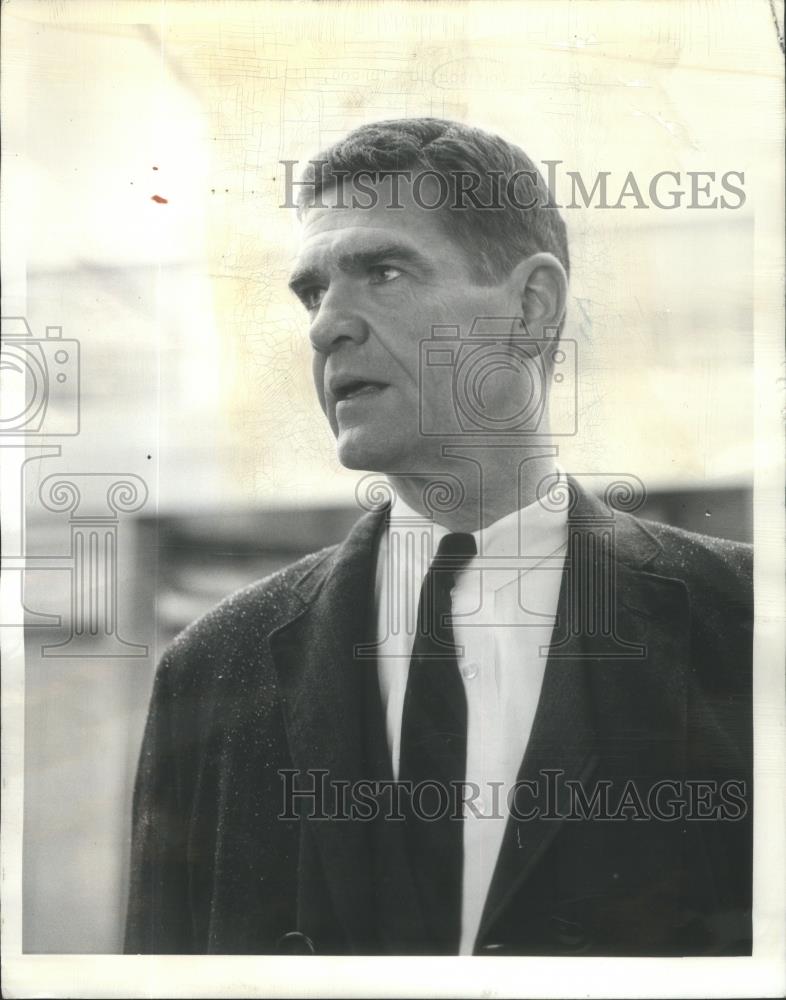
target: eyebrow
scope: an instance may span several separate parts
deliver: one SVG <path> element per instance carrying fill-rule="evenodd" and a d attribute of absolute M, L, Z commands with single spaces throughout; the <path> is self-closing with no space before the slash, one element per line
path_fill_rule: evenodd
<path fill-rule="evenodd" d="M 424 255 L 407 244 L 396 242 L 390 242 L 367 250 L 348 251 L 339 255 L 337 264 L 340 271 L 350 274 L 356 274 L 392 260 L 413 264 L 425 278 L 434 276 L 435 268 Z M 313 284 L 318 284 L 324 280 L 324 273 L 320 268 L 313 266 L 305 266 L 294 271 L 288 283 L 289 288 L 296 293 Z"/>

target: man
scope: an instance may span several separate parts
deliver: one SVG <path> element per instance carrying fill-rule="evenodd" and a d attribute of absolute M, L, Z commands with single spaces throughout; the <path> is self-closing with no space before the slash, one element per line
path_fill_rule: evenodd
<path fill-rule="evenodd" d="M 308 312 L 316 389 L 344 466 L 386 474 L 387 499 L 364 516 L 341 546 L 323 550 L 232 596 L 174 640 L 157 673 L 136 787 L 127 951 L 187 953 L 711 955 L 751 953 L 751 554 L 748 547 L 642 521 L 599 500 L 557 467 L 547 398 L 560 390 L 571 347 L 562 335 L 570 267 L 564 224 L 542 179 L 524 153 L 498 138 L 454 122 L 420 118 L 361 127 L 313 162 L 299 191 L 303 244 L 289 284 Z"/>

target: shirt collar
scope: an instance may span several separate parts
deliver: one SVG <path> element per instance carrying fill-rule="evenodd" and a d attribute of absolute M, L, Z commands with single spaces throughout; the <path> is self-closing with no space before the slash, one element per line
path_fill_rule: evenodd
<path fill-rule="evenodd" d="M 563 504 L 552 508 L 537 499 L 524 507 L 513 511 L 484 528 L 474 532 L 479 559 L 487 558 L 496 560 L 494 578 L 497 583 L 502 583 L 499 559 L 511 560 L 509 567 L 505 567 L 505 576 L 515 576 L 532 565 L 532 559 L 544 559 L 560 550 L 566 540 L 567 511 Z M 440 541 L 450 530 L 437 520 L 424 516 L 410 507 L 403 499 L 396 495 L 389 514 L 388 538 L 398 536 L 398 543 L 404 548 L 406 535 L 419 538 L 431 537 L 431 546 L 415 545 L 409 548 L 416 563 L 420 563 L 420 576 L 424 576 L 428 567 L 424 555 L 429 551 L 435 553 Z M 557 495 L 557 491 L 566 486 L 566 475 L 559 466 L 555 466 L 556 482 L 552 490 Z M 518 556 L 527 560 L 525 565 L 517 566 L 514 559 Z"/>

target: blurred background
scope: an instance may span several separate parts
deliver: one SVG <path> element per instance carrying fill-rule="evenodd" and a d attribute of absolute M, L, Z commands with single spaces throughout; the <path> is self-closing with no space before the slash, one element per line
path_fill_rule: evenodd
<path fill-rule="evenodd" d="M 227 593 L 306 552 L 341 539 L 358 515 L 353 493 L 359 475 L 340 468 L 311 389 L 306 317 L 285 289 L 298 229 L 285 197 L 281 159 L 304 161 L 357 124 L 383 118 L 422 115 L 456 118 L 499 133 L 524 147 L 535 161 L 559 160 L 558 190 L 570 199 L 564 171 L 610 172 L 609 191 L 618 191 L 631 170 L 644 190 L 655 172 L 690 171 L 745 171 L 747 202 L 738 210 L 640 209 L 566 209 L 572 256 L 572 297 L 567 335 L 578 342 L 579 434 L 560 445 L 560 462 L 571 472 L 638 475 L 647 486 L 644 515 L 710 534 L 750 540 L 752 531 L 754 282 L 755 194 L 777 166 L 767 158 L 781 113 L 768 102 L 780 58 L 769 3 L 540 3 L 91 3 L 4 4 L 3 54 L 6 250 L 23 263 L 4 293 L 3 317 L 15 317 L 21 352 L 35 350 L 52 377 L 43 422 L 28 438 L 19 481 L 27 512 L 24 858 L 24 951 L 114 953 L 121 948 L 127 874 L 130 795 L 155 663 L 172 635 Z"/>

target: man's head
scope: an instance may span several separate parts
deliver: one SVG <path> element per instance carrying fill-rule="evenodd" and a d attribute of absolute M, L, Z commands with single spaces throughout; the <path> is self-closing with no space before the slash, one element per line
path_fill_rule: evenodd
<path fill-rule="evenodd" d="M 429 427 L 451 426 L 455 419 L 454 387 L 450 376 L 432 384 L 424 395 L 421 385 L 422 344 L 432 338 L 435 327 L 457 327 L 463 337 L 484 317 L 506 317 L 519 336 L 540 342 L 563 323 L 569 265 L 565 227 L 541 176 L 524 152 L 499 138 L 461 124 L 437 119 L 409 119 L 362 126 L 309 163 L 299 195 L 299 215 L 303 224 L 303 244 L 290 283 L 310 314 L 315 381 L 320 401 L 337 438 L 339 458 L 345 466 L 405 474 L 436 470 L 441 452 L 439 438 L 421 434 L 424 418 Z M 512 395 L 525 391 L 511 364 L 488 370 L 479 389 L 487 414 L 510 412 Z"/>

